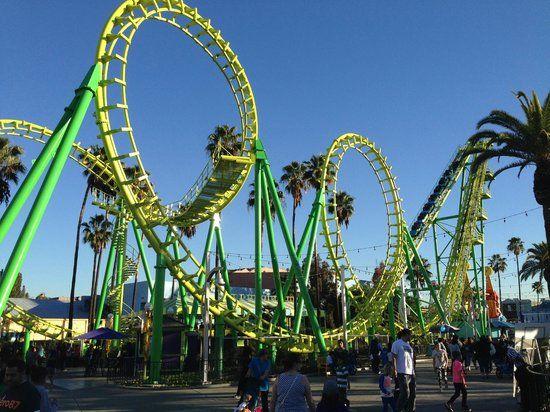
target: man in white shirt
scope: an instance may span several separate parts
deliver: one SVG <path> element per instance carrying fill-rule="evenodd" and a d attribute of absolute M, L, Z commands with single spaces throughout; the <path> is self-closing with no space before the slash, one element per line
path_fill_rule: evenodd
<path fill-rule="evenodd" d="M 398 412 L 404 411 L 407 412 L 415 412 L 415 392 L 416 388 L 414 368 L 414 358 L 413 349 L 409 342 L 411 338 L 411 331 L 405 327 L 399 334 L 399 339 L 393 343 L 391 350 L 394 369 L 396 374 L 399 387 L 399 397 L 397 403 L 397 408 Z"/>

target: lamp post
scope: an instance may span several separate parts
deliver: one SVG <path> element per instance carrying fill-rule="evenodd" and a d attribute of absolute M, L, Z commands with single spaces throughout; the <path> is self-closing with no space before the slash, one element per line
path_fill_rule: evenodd
<path fill-rule="evenodd" d="M 220 271 L 220 267 L 216 267 L 209 272 L 205 280 L 203 288 L 203 311 L 202 315 L 203 327 L 203 382 L 202 380 L 203 385 L 209 384 L 208 378 L 209 364 L 209 340 L 210 330 L 209 307 L 209 285 L 214 274 Z"/>
<path fill-rule="evenodd" d="M 147 375 L 147 371 L 148 361 L 149 356 L 150 342 L 151 324 L 152 306 L 150 302 L 147 302 L 144 306 L 144 311 L 145 317 L 143 327 L 143 333 L 145 334 L 144 338 L 143 353 L 144 357 L 143 372 L 143 379 L 145 379 Z"/>

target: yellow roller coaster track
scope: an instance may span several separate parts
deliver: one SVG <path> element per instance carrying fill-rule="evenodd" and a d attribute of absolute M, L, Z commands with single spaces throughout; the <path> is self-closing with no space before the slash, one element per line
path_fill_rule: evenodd
<path fill-rule="evenodd" d="M 356 316 L 348 322 L 348 333 L 358 335 L 365 332 L 368 327 L 378 323 L 389 298 L 404 271 L 403 244 L 403 226 L 404 222 L 398 188 L 386 159 L 370 140 L 357 134 L 349 133 L 338 137 L 327 151 L 321 183 L 325 187 L 327 200 L 321 214 L 322 230 L 329 256 L 338 275 L 344 274 L 348 296 L 351 300 L 350 304 L 354 306 L 357 311 Z M 366 160 L 373 172 L 379 185 L 385 205 L 387 220 L 387 231 L 388 237 L 385 263 L 386 267 L 384 275 L 373 287 L 367 290 L 361 283 L 354 270 L 344 245 L 341 226 L 335 214 L 329 214 L 330 198 L 335 203 L 337 192 L 339 171 L 345 154 L 350 150 L 356 152 Z M 328 332 L 325 337 L 333 339 L 341 337 L 343 333 L 341 328 L 335 331 Z"/>

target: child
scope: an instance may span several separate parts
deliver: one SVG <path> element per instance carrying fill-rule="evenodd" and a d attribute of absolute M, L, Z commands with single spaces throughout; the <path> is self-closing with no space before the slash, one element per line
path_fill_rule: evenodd
<path fill-rule="evenodd" d="M 388 362 L 383 369 L 383 374 L 380 375 L 379 380 L 380 395 L 381 395 L 383 407 L 383 412 L 388 412 L 388 407 L 391 407 L 392 412 L 397 411 L 395 397 L 394 399 L 393 381 L 392 377 L 393 371 L 392 365 Z"/>
<path fill-rule="evenodd" d="M 446 371 L 448 364 L 448 356 L 446 351 L 444 347 L 441 343 L 436 343 L 432 352 L 433 364 L 434 370 L 437 374 L 438 383 L 440 392 L 442 391 L 442 383 L 443 381 L 446 389 L 448 388 L 448 384 Z"/>
<path fill-rule="evenodd" d="M 453 395 L 445 405 L 446 409 L 451 412 L 454 411 L 452 406 L 454 401 L 462 394 L 462 411 L 471 412 L 471 410 L 467 404 L 467 394 L 465 376 L 464 368 L 462 363 L 461 358 L 460 352 L 454 352 L 453 355 L 452 371 L 453 377 L 453 383 L 455 390 Z"/>
<path fill-rule="evenodd" d="M 252 395 L 250 394 L 246 394 L 243 396 L 243 400 L 234 410 L 234 412 L 250 412 L 249 405 L 249 404 L 252 400 Z"/>

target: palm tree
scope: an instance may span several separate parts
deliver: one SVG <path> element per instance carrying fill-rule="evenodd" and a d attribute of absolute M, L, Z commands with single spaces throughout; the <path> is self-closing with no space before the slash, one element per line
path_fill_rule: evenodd
<path fill-rule="evenodd" d="M 532 289 L 537 295 L 537 305 L 540 304 L 540 294 L 543 293 L 543 285 L 541 281 L 537 281 L 532 284 Z"/>
<path fill-rule="evenodd" d="M 538 280 L 542 283 L 543 278 L 547 283 L 547 287 L 550 298 L 550 273 L 548 270 L 550 258 L 547 243 L 545 242 L 532 244 L 532 247 L 527 250 L 528 256 L 521 269 L 521 276 L 522 280 L 526 280 L 530 278 L 534 278 L 538 276 Z"/>
<path fill-rule="evenodd" d="M 236 132 L 236 128 L 225 125 L 217 125 L 215 128 L 213 133 L 208 136 L 208 142 L 205 148 L 205 150 L 212 159 L 216 159 L 221 155 L 232 155 L 234 156 L 239 154 L 242 148 L 242 142 L 240 142 L 241 134 Z"/>
<path fill-rule="evenodd" d="M 493 158 L 507 157 L 517 159 L 507 165 L 495 171 L 495 176 L 508 169 L 519 167 L 518 177 L 526 166 L 535 166 L 533 188 L 535 199 L 542 207 L 545 225 L 546 241 L 550 243 L 550 92 L 542 105 L 534 91 L 531 98 L 521 91 L 515 94 L 525 115 L 525 122 L 501 110 L 493 110 L 489 115 L 478 122 L 477 126 L 478 130 L 485 125 L 494 125 L 500 127 L 504 131 L 484 130 L 479 131 L 470 138 L 470 143 L 486 142 L 495 145 L 490 148 L 476 147 L 466 153 L 468 154 L 479 153 L 473 165 L 474 169 L 484 161 Z"/>
<path fill-rule="evenodd" d="M 9 144 L 9 140 L 6 138 L 0 138 L 0 204 L 2 203 L 7 204 L 11 196 L 10 185 L 12 184 L 18 184 L 20 175 L 26 173 L 26 168 L 21 161 L 21 157 L 24 152 L 23 148 L 19 146 Z"/>
<path fill-rule="evenodd" d="M 354 198 L 344 191 L 337 191 L 329 200 L 328 211 L 330 214 L 335 215 L 340 226 L 344 224 L 348 229 L 350 220 L 354 212 Z M 342 315 L 342 319 L 344 319 L 344 311 L 347 310 L 344 306 L 345 284 L 345 274 L 343 269 L 340 274 L 340 294 L 342 301 L 342 308 L 339 310 Z M 338 245 L 341 244 L 341 235 L 339 230 L 338 232 L 336 250 L 336 255 L 338 255 Z"/>
<path fill-rule="evenodd" d="M 246 203 L 249 210 L 255 208 L 255 183 L 250 184 L 251 189 L 249 193 L 249 196 Z M 284 203 L 284 193 L 279 188 L 278 182 L 274 178 L 274 182 L 277 192 L 277 196 L 283 205 Z M 270 212 L 271 217 L 274 218 L 276 211 L 275 204 L 270 192 L 269 200 Z M 263 233 L 263 225 L 265 221 L 265 211 L 262 204 L 261 211 L 263 212 L 261 213 L 262 231 Z"/>
<path fill-rule="evenodd" d="M 348 229 L 350 220 L 354 213 L 354 198 L 344 191 L 337 191 L 335 196 L 332 196 L 329 200 L 328 210 L 330 214 L 336 215 L 337 220 L 340 225 L 344 224 Z"/>
<path fill-rule="evenodd" d="M 190 225 L 192 226 L 187 226 L 179 228 L 181 229 L 181 234 L 189 239 L 193 238 L 196 235 L 197 229 L 196 225 Z"/>
<path fill-rule="evenodd" d="M 286 192 L 291 195 L 293 199 L 292 220 L 292 240 L 294 245 L 296 245 L 295 236 L 295 226 L 296 210 L 298 206 L 300 206 L 304 194 L 309 188 L 309 183 L 305 175 L 307 168 L 305 164 L 297 161 L 292 161 L 291 163 L 283 167 L 283 174 L 280 179 L 281 183 L 286 183 L 285 188 Z"/>
<path fill-rule="evenodd" d="M 68 328 L 72 331 L 74 315 L 74 305 L 76 281 L 79 254 L 80 238 L 82 223 L 90 192 L 94 189 L 100 190 L 107 194 L 114 195 L 114 192 L 109 188 L 87 168 L 83 172 L 84 177 L 86 177 L 86 186 L 81 206 L 77 223 L 75 244 L 73 260 L 73 267 L 72 271 L 70 295 Z M 93 145 L 86 150 L 94 156 L 97 157 L 106 162 L 106 157 L 104 148 L 97 145 Z M 94 166 L 92 165 L 88 165 L 87 157 L 83 154 L 79 154 L 80 161 L 86 166 Z"/>
<path fill-rule="evenodd" d="M 422 268 L 423 267 L 424 269 L 427 273 L 430 278 L 432 274 L 430 271 L 431 265 L 428 259 L 421 257 L 422 265 L 422 267 L 417 263 L 419 262 L 414 262 L 412 266 L 413 278 L 414 279 L 419 283 L 421 287 L 424 287 L 426 283 L 423 273 Z"/>
<path fill-rule="evenodd" d="M 318 155 L 313 155 L 308 161 L 304 162 L 306 169 L 304 176 L 308 183 L 308 185 L 317 190 L 320 188 L 320 182 L 322 177 L 325 160 L 325 155 L 322 154 Z M 330 160 L 329 167 L 327 173 L 326 179 L 326 183 L 329 184 L 333 183 L 335 176 L 335 171 L 336 169 L 334 163 Z"/>
<path fill-rule="evenodd" d="M 514 253 L 516 261 L 517 272 L 518 284 L 519 304 L 519 308 L 520 322 L 522 318 L 521 302 L 522 298 L 521 293 L 521 284 L 519 264 L 519 256 L 525 250 L 523 241 L 518 237 L 512 237 L 508 242 L 507 251 Z"/>
<path fill-rule="evenodd" d="M 507 266 L 506 258 L 501 256 L 500 254 L 493 254 L 489 260 L 489 264 L 493 271 L 496 272 L 498 280 L 499 290 L 499 296 L 502 301 L 501 283 L 501 279 L 500 274 L 506 270 Z"/>
<path fill-rule="evenodd" d="M 310 159 L 304 162 L 306 169 L 303 177 L 306 179 L 308 186 L 318 191 L 320 188 L 324 165 L 326 157 L 322 154 L 317 155 L 312 155 Z M 334 163 L 330 161 L 326 179 L 326 184 L 332 184 L 334 181 L 336 169 Z M 315 236 L 314 245 L 314 259 L 315 273 L 316 275 L 320 272 L 319 257 L 317 247 L 317 236 Z M 316 279 L 320 279 L 318 275 Z"/>
<path fill-rule="evenodd" d="M 91 297 L 89 319 L 89 326 L 93 326 L 96 306 L 97 290 L 102 253 L 106 246 L 112 234 L 111 230 L 112 225 L 103 214 L 98 214 L 91 217 L 89 221 L 82 224 L 83 242 L 89 244 L 94 253 L 92 278 Z"/>

